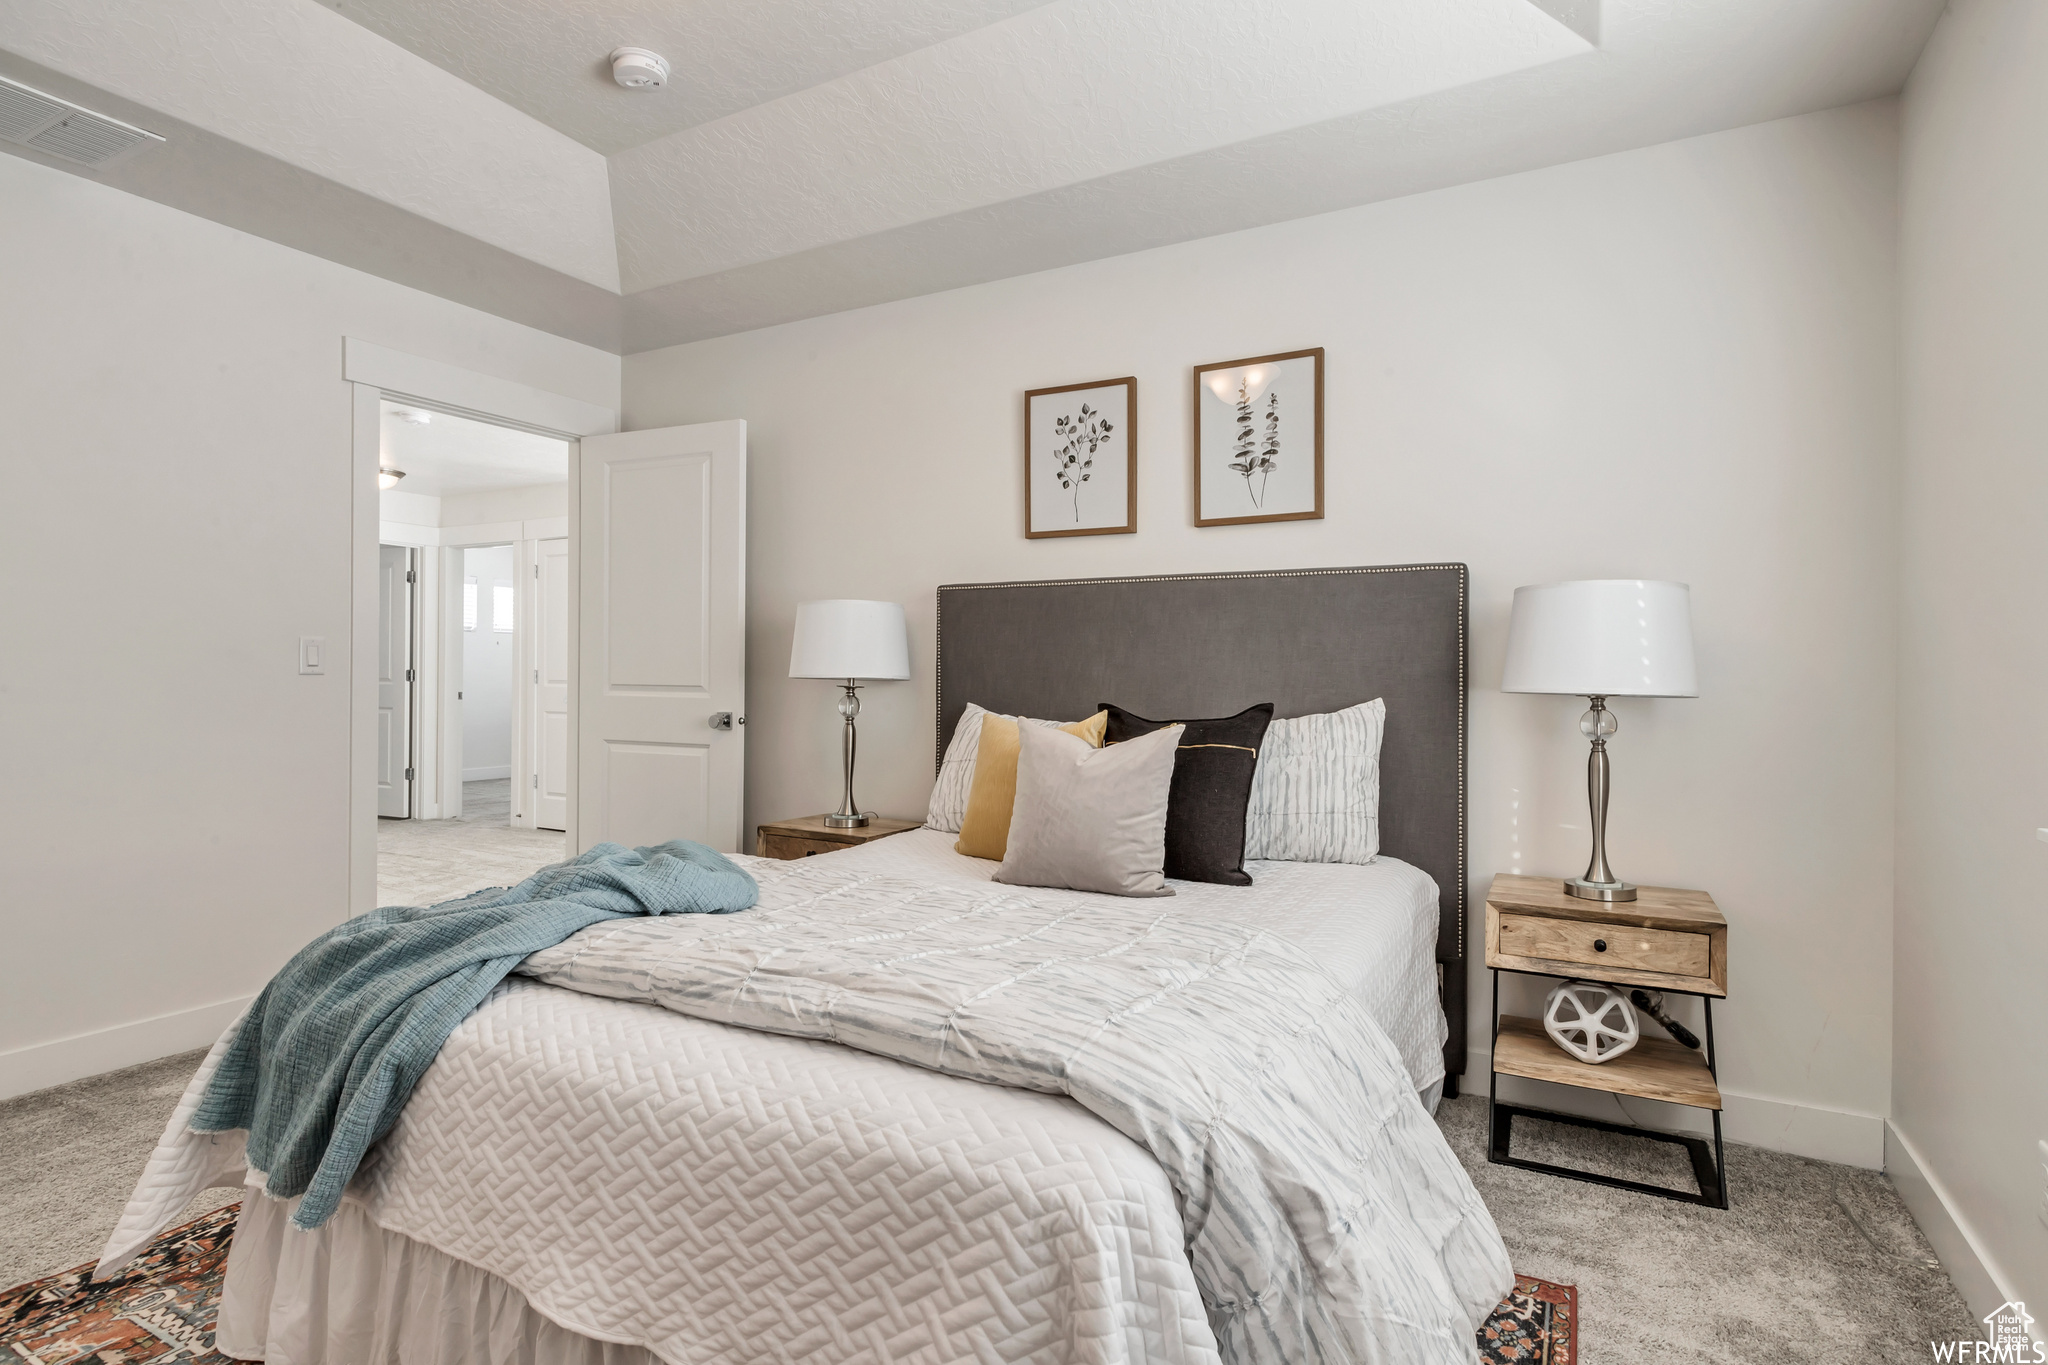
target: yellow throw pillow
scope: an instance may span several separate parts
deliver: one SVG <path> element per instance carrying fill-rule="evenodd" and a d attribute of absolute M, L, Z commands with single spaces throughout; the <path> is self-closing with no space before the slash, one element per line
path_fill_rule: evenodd
<path fill-rule="evenodd" d="M 1005 856 L 1015 797 L 1020 740 L 1017 719 L 988 714 L 983 718 L 968 802 L 955 846 L 957 853 L 999 861 Z M 1106 710 L 1081 721 L 1057 727 L 1097 748 L 1102 747 L 1107 720 Z"/>

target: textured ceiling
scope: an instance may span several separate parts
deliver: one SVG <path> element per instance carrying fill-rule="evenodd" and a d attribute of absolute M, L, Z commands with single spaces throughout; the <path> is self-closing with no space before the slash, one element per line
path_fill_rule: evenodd
<path fill-rule="evenodd" d="M 477 3 L 422 3 L 418 0 L 319 0 L 323 4 L 595 150 L 609 154 L 776 99 L 965 33 L 1047 2 L 1040 0 L 694 0 L 617 0 L 601 8 L 562 4 L 559 0 L 481 0 Z M 637 46 L 659 52 L 673 67 L 670 82 L 660 90 L 628 93 L 611 80 L 608 56 L 618 46 Z"/>
<path fill-rule="evenodd" d="M 338 261 L 603 347 L 630 352 L 1044 269 L 1889 95 L 1900 89 L 1941 9 L 1941 0 L 854 0 L 624 0 L 601 21 L 556 0 L 338 0 L 150 0 L 0 0 L 0 71 L 166 135 L 171 142 L 99 174 L 105 182 Z M 601 59 L 618 42 L 660 48 L 677 67 L 671 86 L 649 95 L 606 82 Z M 87 174 L 10 143 L 8 153 Z"/>
<path fill-rule="evenodd" d="M 1589 53 L 1589 42 L 1522 0 L 1243 0 L 1198 4 L 1183 0 L 1060 0 L 1006 21 L 614 157 L 613 197 L 624 287 L 635 291 L 1042 192 Z M 1261 185 L 1215 184 L 1216 193 L 1257 197 Z"/>
<path fill-rule="evenodd" d="M 618 282 L 604 158 L 433 65 L 305 0 L 150 0 L 0 0 L 0 48 L 48 68 L 576 278 L 616 290 Z"/>

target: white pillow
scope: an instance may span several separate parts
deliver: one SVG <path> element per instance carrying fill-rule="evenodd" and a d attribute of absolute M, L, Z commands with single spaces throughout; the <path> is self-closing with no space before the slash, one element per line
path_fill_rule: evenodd
<path fill-rule="evenodd" d="M 1019 726 L 1020 749 L 1015 801 L 1005 855 L 992 880 L 1013 885 L 1075 889 L 1124 896 L 1171 896 L 1164 874 L 1166 818 L 1182 726 L 1173 725 L 1104 749 L 1056 729 Z"/>
<path fill-rule="evenodd" d="M 992 713 L 970 701 L 966 707 L 947 748 L 928 802 L 927 828 L 952 833 L 960 832 L 971 790 L 983 717 Z M 1055 728 L 1067 722 L 1004 716 L 1008 719 L 1019 719 L 1020 723 Z"/>
<path fill-rule="evenodd" d="M 1272 721 L 1261 745 L 1247 808 L 1244 859 L 1337 863 L 1370 863 L 1378 854 L 1379 759 L 1386 709 L 1381 698 L 1340 711 Z"/>

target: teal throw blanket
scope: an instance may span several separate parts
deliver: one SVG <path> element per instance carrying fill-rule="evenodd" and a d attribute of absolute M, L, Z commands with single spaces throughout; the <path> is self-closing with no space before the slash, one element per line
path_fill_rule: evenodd
<path fill-rule="evenodd" d="M 267 1176 L 266 1192 L 280 1198 L 305 1195 L 292 1220 L 299 1228 L 314 1229 L 329 1219 L 367 1149 L 391 1128 L 414 1088 L 454 1029 L 522 959 L 600 921 L 625 916 L 740 911 L 756 905 L 755 879 L 717 852 L 687 840 L 630 850 L 605 842 L 507 889 L 492 889 L 430 907 L 384 907 L 344 922 L 298 952 L 253 1003 L 189 1124 L 195 1132 L 248 1131 L 248 1165 Z"/>

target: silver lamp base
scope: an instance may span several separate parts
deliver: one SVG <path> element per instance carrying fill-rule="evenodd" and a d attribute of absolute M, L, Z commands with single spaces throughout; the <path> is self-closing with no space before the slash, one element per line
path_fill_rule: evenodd
<path fill-rule="evenodd" d="M 845 695 L 837 708 L 844 719 L 843 736 L 843 762 L 844 794 L 838 810 L 823 817 L 823 823 L 827 828 L 846 829 L 864 827 L 872 821 L 873 812 L 862 812 L 854 797 L 853 783 L 857 742 L 855 722 L 860 709 L 857 680 L 849 677 L 843 685 Z"/>
<path fill-rule="evenodd" d="M 1580 719 L 1580 730 L 1591 742 L 1588 766 L 1588 790 L 1592 840 L 1592 856 L 1584 877 L 1564 879 L 1564 891 L 1573 897 L 1601 902 L 1631 902 L 1637 900 L 1637 887 L 1613 877 L 1607 861 L 1605 842 L 1609 781 L 1607 739 L 1619 729 L 1613 713 L 1606 709 L 1604 695 L 1589 696 L 1590 708 Z"/>
<path fill-rule="evenodd" d="M 1582 878 L 1570 878 L 1564 880 L 1564 891 L 1569 895 L 1586 900 L 1609 902 L 1631 902 L 1637 899 L 1638 888 L 1633 884 L 1622 882 L 1601 883 L 1588 881 Z"/>

